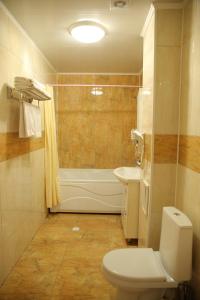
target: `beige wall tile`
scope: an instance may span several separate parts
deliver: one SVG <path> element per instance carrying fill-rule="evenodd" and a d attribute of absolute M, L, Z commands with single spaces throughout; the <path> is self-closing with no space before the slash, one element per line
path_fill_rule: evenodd
<path fill-rule="evenodd" d="M 140 204 L 139 209 L 139 220 L 138 235 L 139 239 L 138 240 L 138 246 L 141 247 L 148 247 L 148 224 L 149 226 L 148 221 L 149 223 L 148 217 L 144 215 L 143 210 Z"/>
<path fill-rule="evenodd" d="M 150 247 L 154 249 L 154 251 L 158 251 L 159 250 L 160 236 L 161 230 L 162 214 L 159 212 L 152 212 L 150 218 L 149 232 L 148 247 Z"/>
<path fill-rule="evenodd" d="M 58 92 L 58 105 L 57 109 L 58 123 L 59 158 L 61 167 L 80 168 L 114 168 L 123 165 L 134 165 L 134 149 L 130 139 L 130 133 L 131 129 L 136 127 L 136 98 L 138 88 L 103 88 L 103 96 L 95 96 L 91 95 L 91 87 L 59 87 Z M 82 75 L 78 76 L 72 75 L 73 79 L 76 83 L 95 81 L 99 83 L 112 84 L 133 83 L 136 77 L 128 76 L 102 76 Z M 59 75 L 60 80 L 67 82 L 69 75 Z"/>
<path fill-rule="evenodd" d="M 44 150 L 38 150 L 4 162 L 0 162 L 0 187 L 1 209 L 1 241 L 0 239 L 1 247 L 1 266 L 0 281 L 1 283 L 23 252 L 28 243 L 30 242 L 38 227 L 43 221 L 46 215 L 46 210 L 44 200 Z"/>
<path fill-rule="evenodd" d="M 155 163 L 153 168 L 152 177 L 152 195 L 153 199 L 152 204 L 152 212 L 157 212 L 162 214 L 162 208 L 165 206 L 173 206 L 175 202 L 175 196 L 176 174 L 176 164 L 157 164 Z"/>
<path fill-rule="evenodd" d="M 200 127 L 199 123 L 200 107 L 199 95 L 200 77 L 200 41 L 199 37 L 200 19 L 200 4 L 198 0 L 188 1 L 184 9 L 183 48 L 182 69 L 182 84 L 181 91 L 180 114 L 180 130 L 179 161 L 177 181 L 177 191 L 176 204 L 191 220 L 193 227 L 193 266 L 192 285 L 194 289 L 195 299 L 200 299 L 200 293 L 200 219 L 200 163 L 199 159 L 200 139 Z"/>
<path fill-rule="evenodd" d="M 160 46 L 156 48 L 156 85 L 155 98 L 154 109 L 155 107 L 154 116 L 155 114 L 154 123 L 154 132 L 157 134 L 178 134 L 178 127 L 179 117 L 178 119 L 179 111 L 179 102 L 180 70 L 180 63 L 181 51 L 180 47 L 160 47 Z"/>
<path fill-rule="evenodd" d="M 154 163 L 152 174 L 152 195 L 150 221 L 149 242 L 149 246 L 155 250 L 159 250 L 159 245 L 161 229 L 162 211 L 164 206 L 173 206 L 175 202 L 175 198 L 176 176 L 176 164 L 169 164 L 171 163 L 164 164 L 160 164 Z"/>
<path fill-rule="evenodd" d="M 193 269 L 194 277 L 198 276 L 199 279 L 200 275 L 200 253 L 199 248 L 200 250 L 200 184 L 199 186 L 200 178 L 200 174 L 191 170 L 188 168 L 179 165 L 178 171 L 178 175 L 177 196 L 176 203 L 177 207 L 181 209 L 190 219 L 192 223 L 194 235 L 193 236 L 194 239 L 193 244 Z"/>
<path fill-rule="evenodd" d="M 170 10 L 165 9 L 161 9 L 157 11 L 157 20 L 156 18 L 157 26 L 156 28 L 157 32 L 157 45 L 160 46 L 180 46 L 181 44 L 182 21 L 182 12 L 183 11 L 174 9 L 174 10 L 170 9 Z"/>
<path fill-rule="evenodd" d="M 194 39 L 194 37 L 187 41 L 183 45 L 183 55 L 182 72 L 181 103 L 181 113 L 180 120 L 181 118 L 180 128 L 181 134 L 190 135 L 200 135 L 200 129 L 197 125 L 199 121 L 200 107 L 199 95 L 200 77 L 200 42 L 198 37 Z"/>
<path fill-rule="evenodd" d="M 184 24 L 183 37 L 183 42 L 187 41 L 188 40 L 192 37 L 194 36 L 196 29 L 198 32 L 198 26 L 199 22 L 198 18 L 199 14 L 199 5 L 198 0 L 190 0 L 192 1 L 188 1 L 186 6 L 185 7 L 183 12 L 184 14 L 184 21 L 183 26 Z"/>
<path fill-rule="evenodd" d="M 155 27 L 155 16 L 153 15 L 150 22 L 145 34 L 143 41 L 143 86 L 146 88 L 151 88 L 153 87 L 154 79 L 154 61 L 155 41 L 155 31 L 154 33 Z"/>
<path fill-rule="evenodd" d="M 192 1 L 188 1 L 186 8 L 184 10 L 184 29 L 183 33 L 184 38 L 183 43 L 183 51 L 182 70 L 181 111 L 181 122 L 180 126 L 181 134 L 186 135 L 200 135 L 200 128 L 198 125 L 199 121 L 200 107 L 199 95 L 200 77 L 200 41 L 199 37 L 200 19 L 200 10 L 199 1 L 194 0 Z"/>
<path fill-rule="evenodd" d="M 22 253 L 24 249 L 30 241 L 46 215 L 44 191 L 44 150 L 40 149 L 44 147 L 44 139 L 20 139 L 17 137 L 19 116 L 19 104 L 16 100 L 7 99 L 6 84 L 13 86 L 15 76 L 25 76 L 33 78 L 44 83 L 49 82 L 55 79 L 54 72 L 44 57 L 32 42 L 24 34 L 16 25 L 6 12 L 0 7 L 0 68 L 1 72 L 0 81 L 0 162 L 0 205 L 1 211 L 0 216 L 1 220 L 0 225 L 0 285 L 5 278 Z"/>

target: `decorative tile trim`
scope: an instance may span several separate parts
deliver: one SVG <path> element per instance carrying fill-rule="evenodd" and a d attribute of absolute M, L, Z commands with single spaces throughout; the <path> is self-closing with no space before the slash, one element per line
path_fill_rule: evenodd
<path fill-rule="evenodd" d="M 200 136 L 196 136 L 180 135 L 180 139 L 179 156 L 179 163 L 184 166 L 191 169 L 196 172 L 200 173 Z"/>
<path fill-rule="evenodd" d="M 177 161 L 177 154 L 178 136 L 176 135 L 170 135 L 164 134 L 162 135 L 155 135 L 154 140 L 154 162 L 157 163 L 176 163 Z"/>
<path fill-rule="evenodd" d="M 41 138 L 20 138 L 19 139 L 18 134 L 17 132 L 15 133 L 0 133 L 0 162 L 8 160 L 25 154 L 39 149 L 44 148 L 44 131 Z"/>

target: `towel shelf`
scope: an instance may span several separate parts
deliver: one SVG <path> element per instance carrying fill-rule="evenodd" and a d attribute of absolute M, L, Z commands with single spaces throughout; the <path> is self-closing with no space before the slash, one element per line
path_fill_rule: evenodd
<path fill-rule="evenodd" d="M 24 77 L 17 76 L 14 80 L 14 88 L 8 86 L 8 96 L 9 98 L 23 101 L 31 102 L 34 100 L 42 101 L 51 100 L 51 98 L 46 91 L 45 86 L 42 84 L 32 79 Z"/>
<path fill-rule="evenodd" d="M 9 99 L 14 99 L 20 101 L 32 102 L 33 100 L 33 98 L 29 96 L 29 97 L 23 93 L 17 90 L 16 89 L 9 86 L 7 86 L 7 95 Z"/>
<path fill-rule="evenodd" d="M 33 88 L 27 89 L 19 89 L 13 88 L 9 86 L 7 86 L 7 92 L 8 98 L 17 100 L 22 101 L 32 102 L 33 100 L 44 101 L 52 99 L 49 96 L 45 95 L 39 95 L 38 91 L 37 90 Z"/>

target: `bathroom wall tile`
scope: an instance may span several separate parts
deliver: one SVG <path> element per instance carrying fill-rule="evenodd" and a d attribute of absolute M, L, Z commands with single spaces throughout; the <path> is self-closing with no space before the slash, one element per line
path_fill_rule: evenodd
<path fill-rule="evenodd" d="M 0 65 L 1 71 L 3 75 L 0 78 L 0 99 L 1 103 L 0 116 L 0 132 L 17 132 L 19 125 L 19 102 L 12 99 L 8 99 L 7 92 L 7 85 L 12 86 L 14 85 L 14 76 L 25 76 L 33 78 L 37 78 L 38 81 L 40 77 L 36 77 L 36 74 L 30 70 L 27 72 L 23 71 L 22 63 L 19 58 L 12 53 L 8 51 L 5 47 L 0 47 L 0 58 L 1 56 Z M 32 57 L 28 57 L 25 59 L 32 59 Z M 43 104 L 40 104 L 41 109 Z M 45 78 L 45 75 L 41 77 Z"/>
<path fill-rule="evenodd" d="M 46 212 L 44 200 L 44 150 L 39 150 L 4 162 L 0 163 L 0 185 L 1 211 L 2 209 L 1 218 L 1 222 L 2 240 L 0 241 L 3 245 L 2 250 L 2 281 L 8 273 L 22 253 L 36 231 L 45 218 Z M 15 188 L 13 191 L 13 184 Z"/>
<path fill-rule="evenodd" d="M 194 237 L 193 246 L 193 271 L 196 276 L 200 276 L 200 256 L 199 252 L 200 246 L 200 217 L 199 219 L 200 213 L 200 185 L 199 187 L 200 174 L 184 166 L 179 165 L 178 170 L 177 196 L 176 203 L 177 207 L 183 211 L 190 219 L 192 223 L 193 227 L 193 234 L 194 232 L 193 239 Z"/>
<path fill-rule="evenodd" d="M 181 39 L 182 19 L 182 12 L 181 10 L 171 9 L 168 10 L 164 9 L 159 9 L 161 10 L 157 10 L 157 20 L 156 18 L 157 26 L 156 28 L 157 32 L 157 37 L 156 44 L 159 46 L 180 46 L 181 44 Z"/>
<path fill-rule="evenodd" d="M 149 224 L 149 220 L 148 216 L 145 216 L 140 201 L 139 212 L 139 219 L 138 236 L 138 247 L 148 247 L 148 236 L 149 230 L 148 228 Z"/>
<path fill-rule="evenodd" d="M 156 134 L 178 134 L 178 124 L 179 118 L 177 117 L 179 112 L 179 101 L 180 69 L 180 55 L 181 51 L 180 47 L 156 47 L 156 82 L 155 101 L 154 106 L 155 110 L 154 129 Z"/>
<path fill-rule="evenodd" d="M 196 235 L 199 235 L 199 231 L 198 233 L 199 228 L 200 202 L 200 189 L 199 184 L 200 174 L 184 166 L 179 165 L 178 170 L 178 175 L 177 196 L 176 203 L 179 208 L 185 212 L 192 221 L 193 223 L 193 228 Z"/>
<path fill-rule="evenodd" d="M 58 122 L 58 133 L 59 155 L 60 166 L 64 167 L 79 168 L 89 168 L 93 167 L 100 168 L 113 168 L 122 165 L 133 165 L 134 161 L 134 150 L 130 138 L 130 130 L 136 126 L 136 114 L 137 104 L 136 102 L 137 88 L 103 88 L 103 96 L 96 96 L 91 95 L 91 88 L 87 87 L 59 87 L 58 92 L 58 104 L 57 108 Z M 78 76 L 72 75 L 73 80 L 85 80 L 94 80 L 98 82 L 107 84 L 120 83 L 121 76 L 117 76 L 97 75 Z M 122 82 L 127 83 L 130 77 L 130 81 L 134 82 L 131 76 L 122 77 Z M 59 75 L 63 81 L 70 75 Z"/>
<path fill-rule="evenodd" d="M 33 78 L 44 83 L 51 82 L 55 79 L 54 70 L 47 62 L 36 47 L 13 22 L 13 20 L 0 8 L 0 68 L 1 72 L 0 81 L 0 181 L 0 246 L 0 262 L 1 266 L 0 277 L 0 285 L 5 278 L 18 259 L 36 231 L 45 218 L 46 214 L 44 190 L 44 149 L 44 136 L 40 139 L 19 139 L 17 136 L 19 120 L 19 102 L 7 98 L 7 85 L 13 86 L 15 76 L 24 76 Z M 43 106 L 41 103 L 40 107 L 43 115 Z"/>
<path fill-rule="evenodd" d="M 200 105 L 199 99 L 200 69 L 200 65 L 196 62 L 200 61 L 200 42 L 198 37 L 194 37 L 190 40 L 186 41 L 183 45 L 183 52 L 182 75 L 181 100 L 181 105 L 180 128 L 181 134 L 186 135 L 200 135 L 200 129 L 197 125 L 199 121 Z"/>
<path fill-rule="evenodd" d="M 183 24 L 184 28 L 183 33 L 183 42 L 187 41 L 192 37 L 194 36 L 196 30 L 198 30 L 197 25 L 198 25 L 198 21 L 199 7 L 198 1 L 194 0 L 190 1 L 189 0 L 184 10 L 184 20 Z"/>
<path fill-rule="evenodd" d="M 200 42 L 199 37 L 200 15 L 200 6 L 198 0 L 187 1 L 184 11 L 183 34 L 183 46 L 182 69 L 182 83 L 181 90 L 180 113 L 180 133 L 179 160 L 177 182 L 177 189 L 176 206 L 184 212 L 191 220 L 193 227 L 193 265 L 192 284 L 194 291 L 195 299 L 199 299 L 200 295 L 199 285 L 200 279 L 200 197 L 200 188 L 199 184 L 200 180 L 200 163 L 199 159 L 200 137 L 199 115 L 200 113 L 199 92 L 200 78 Z"/>
<path fill-rule="evenodd" d="M 143 44 L 143 86 L 146 88 L 151 88 L 153 87 L 154 73 L 154 49 L 155 49 L 154 45 L 155 41 L 154 42 L 155 34 L 154 30 L 155 28 L 155 16 L 153 15 L 151 20 L 144 37 Z"/>
<path fill-rule="evenodd" d="M 143 95 L 141 99 L 140 100 L 142 103 L 142 109 L 141 114 L 142 112 L 141 121 L 141 128 L 140 130 L 145 133 L 149 135 L 153 134 L 152 133 L 153 125 L 153 99 L 152 90 L 150 95 Z"/>
<path fill-rule="evenodd" d="M 178 140 L 178 136 L 176 135 L 166 135 L 168 134 L 162 135 L 157 135 L 157 133 L 154 137 L 154 159 L 155 163 L 176 163 L 177 159 L 177 154 Z"/>
<path fill-rule="evenodd" d="M 139 80 L 138 75 L 108 75 L 104 74 L 106 75 L 95 74 L 87 75 L 81 74 L 77 75 L 71 74 L 58 74 L 58 83 L 63 84 L 110 84 L 114 85 L 117 84 L 134 85 L 138 86 Z"/>
<path fill-rule="evenodd" d="M 159 212 L 153 212 L 150 217 L 151 219 L 151 221 L 149 227 L 149 234 L 148 247 L 153 248 L 155 252 L 159 250 L 160 237 L 161 229 L 162 214 Z"/>
<path fill-rule="evenodd" d="M 196 172 L 200 173 L 200 137 L 198 136 L 192 136 L 180 135 L 179 150 L 179 163 L 184 166 Z"/>
<path fill-rule="evenodd" d="M 18 137 L 18 133 L 0 133 L 0 162 L 3 161 L 31 152 L 39 149 L 44 148 L 44 133 L 43 131 L 43 136 L 40 138 L 25 138 L 23 139 Z"/>
<path fill-rule="evenodd" d="M 175 196 L 176 174 L 176 164 L 169 163 L 165 164 L 159 164 L 155 163 L 153 168 L 152 175 L 152 194 L 153 202 L 152 200 L 151 210 L 152 212 L 156 212 L 162 214 L 162 208 L 165 206 L 174 206 Z M 163 173 L 164 175 L 164 181 L 163 178 Z"/>
<path fill-rule="evenodd" d="M 200 14 L 200 7 L 198 1 L 194 0 L 187 3 L 187 7 L 184 11 L 184 32 L 183 51 L 182 74 L 181 101 L 181 117 L 180 115 L 181 122 L 180 126 L 181 134 L 186 135 L 200 135 L 200 129 L 198 125 L 199 119 L 200 107 L 199 100 L 200 68 L 199 62 L 200 60 L 200 42 L 199 38 Z"/>

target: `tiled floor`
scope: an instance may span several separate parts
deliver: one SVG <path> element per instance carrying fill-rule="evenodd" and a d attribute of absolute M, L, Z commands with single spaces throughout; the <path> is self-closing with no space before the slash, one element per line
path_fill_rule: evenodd
<path fill-rule="evenodd" d="M 49 216 L 45 223 L 41 227 L 31 243 L 3 285 L 0 289 L 0 300 L 93 300 L 108 300 L 113 299 L 114 289 L 104 280 L 101 270 L 101 261 L 105 253 L 114 248 L 127 247 L 123 236 L 120 221 L 120 216 L 114 215 L 97 215 L 75 214 L 55 214 Z M 72 227 L 79 227 L 81 231 L 73 231 Z"/>

